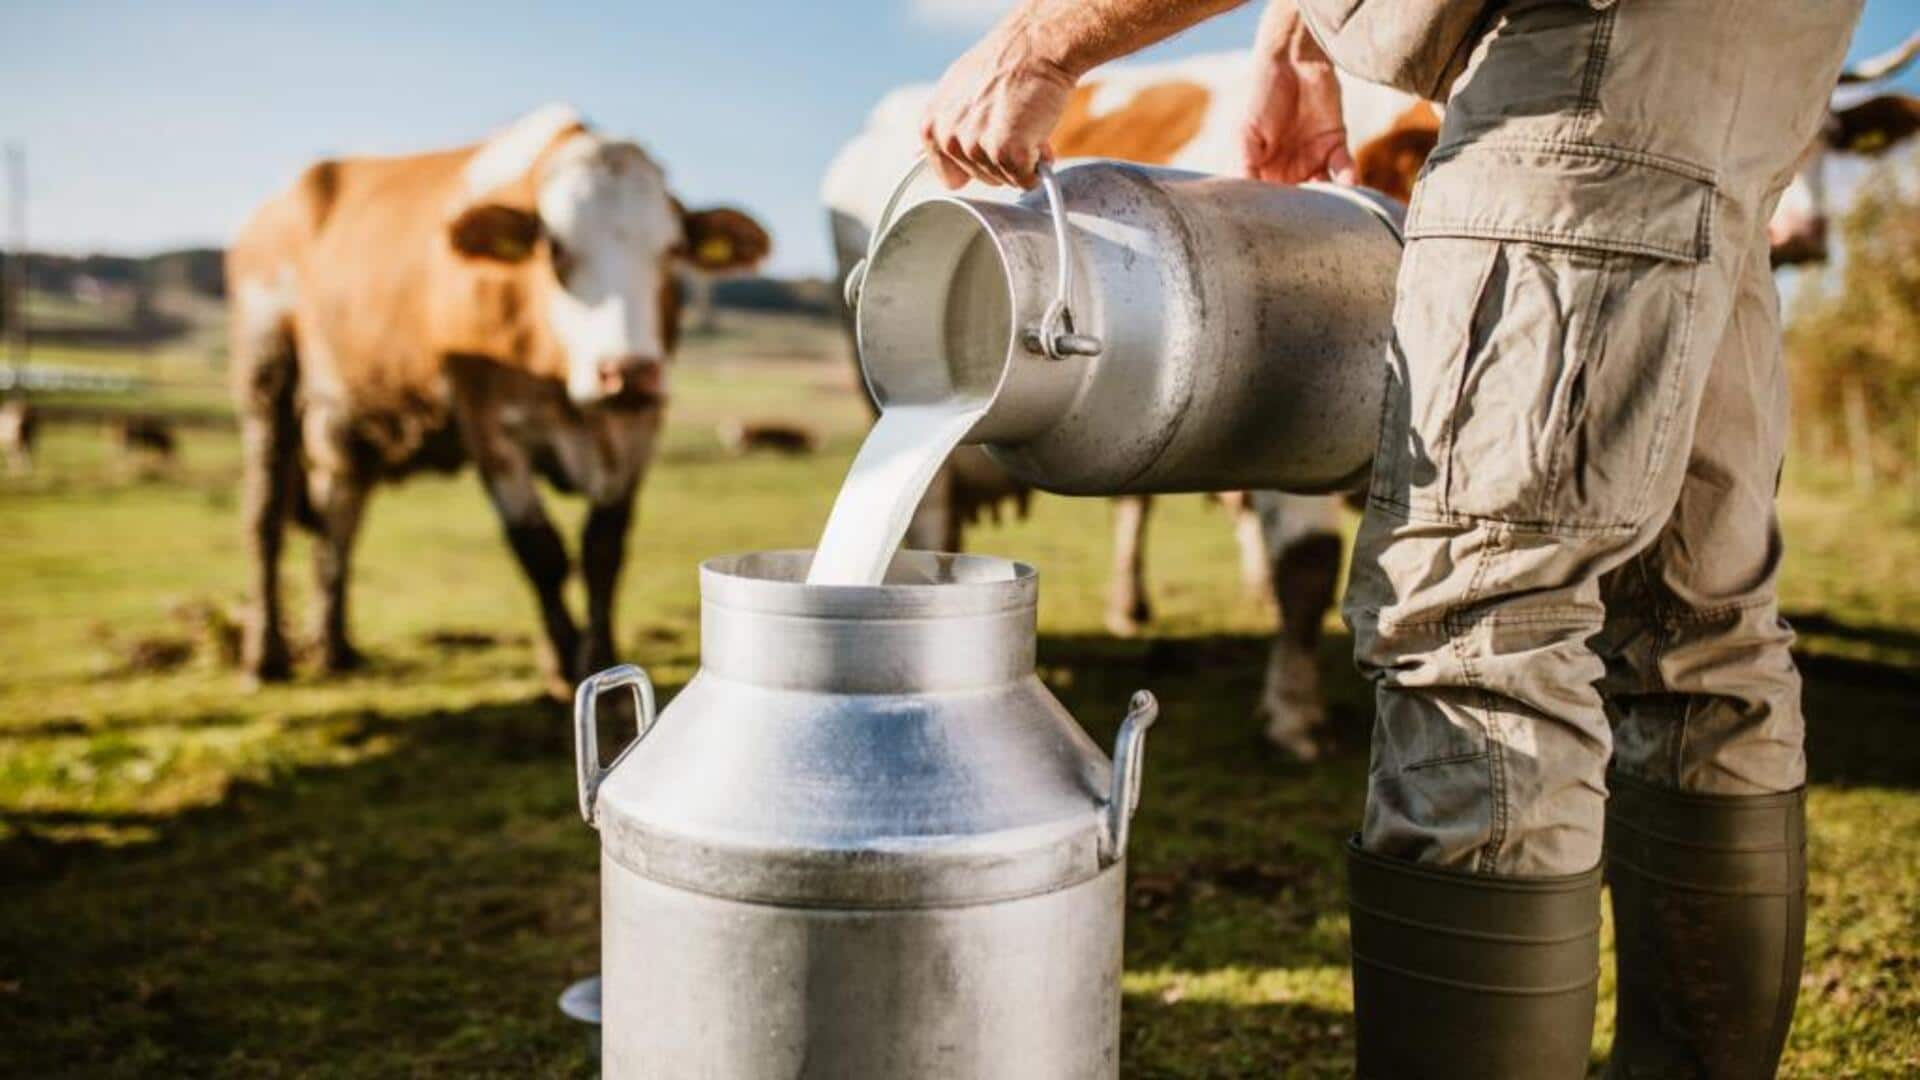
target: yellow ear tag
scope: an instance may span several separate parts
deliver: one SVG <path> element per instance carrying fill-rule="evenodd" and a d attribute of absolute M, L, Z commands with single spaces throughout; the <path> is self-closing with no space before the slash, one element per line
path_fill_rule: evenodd
<path fill-rule="evenodd" d="M 734 250 L 731 239 L 724 235 L 714 235 L 706 238 L 699 245 L 696 251 L 696 262 L 704 266 L 719 266 L 728 264 L 733 260 Z"/>
<path fill-rule="evenodd" d="M 507 233 L 499 233 L 492 237 L 492 253 L 496 258 L 506 261 L 517 261 L 526 257 L 529 252 L 529 247 L 520 237 Z"/>

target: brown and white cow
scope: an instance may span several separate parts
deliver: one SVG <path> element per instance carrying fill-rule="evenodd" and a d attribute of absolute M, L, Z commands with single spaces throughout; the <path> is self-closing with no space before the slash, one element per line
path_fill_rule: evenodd
<path fill-rule="evenodd" d="M 1076 88 L 1050 142 L 1058 157 L 1103 157 L 1217 173 L 1238 173 L 1244 111 L 1253 73 L 1246 53 L 1222 53 L 1162 64 L 1109 66 Z M 1234 518 L 1243 580 L 1250 589 L 1271 590 L 1282 616 L 1259 708 L 1271 740 L 1302 759 L 1315 756 L 1314 732 L 1325 720 L 1316 657 L 1322 625 L 1333 599 L 1341 555 L 1338 500 L 1333 497 L 1230 493 L 1223 498 Z M 874 108 L 863 131 L 838 154 L 822 186 L 842 275 L 864 253 L 874 220 L 891 187 L 916 154 L 928 85 L 892 91 Z M 1440 115 L 1431 105 L 1390 89 L 1346 80 L 1345 112 L 1361 182 L 1404 201 L 1437 136 Z M 909 546 L 958 550 L 964 525 L 1010 500 L 1023 505 L 1029 494 L 976 447 L 962 447 L 935 482 L 908 535 Z M 1116 635 L 1134 635 L 1151 616 L 1144 576 L 1146 527 L 1153 503 L 1148 497 L 1114 499 L 1113 561 L 1104 622 Z M 1007 190 L 972 187 L 965 194 L 991 198 L 1010 198 Z M 921 198 L 938 191 L 928 183 Z"/>
<path fill-rule="evenodd" d="M 768 236 L 749 216 L 728 209 L 688 212 L 671 196 L 663 170 L 636 144 L 595 133 L 567 106 L 537 109 L 481 144 L 420 155 L 321 160 L 254 214 L 228 252 L 233 374 L 245 449 L 244 513 L 256 567 L 244 652 L 247 669 L 260 680 L 285 678 L 291 664 L 282 630 L 277 571 L 285 522 L 291 518 L 315 531 L 322 662 L 330 671 L 353 667 L 361 658 L 348 639 L 346 589 L 352 546 L 371 487 L 423 467 L 452 468 L 472 459 L 536 595 L 545 629 L 547 669 L 556 686 L 613 662 L 613 602 L 635 495 L 653 453 L 666 399 L 666 364 L 676 339 L 678 268 L 718 271 L 754 264 L 768 252 Z M 584 635 L 561 597 L 570 559 L 542 504 L 535 479 L 584 496 L 590 504 L 580 550 L 588 604 Z"/>

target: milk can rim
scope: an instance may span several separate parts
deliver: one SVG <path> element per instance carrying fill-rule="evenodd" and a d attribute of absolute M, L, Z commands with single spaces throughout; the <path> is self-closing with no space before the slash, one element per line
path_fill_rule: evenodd
<path fill-rule="evenodd" d="M 1031 608 L 1036 604 L 1038 571 L 1028 563 L 988 555 L 905 550 L 896 555 L 895 566 L 937 577 L 951 575 L 956 566 L 980 575 L 1003 569 L 1006 576 L 936 583 L 916 582 L 874 586 L 808 585 L 801 579 L 814 553 L 806 548 L 736 553 L 707 559 L 700 564 L 700 591 L 703 604 L 753 612 L 849 619 L 981 615 Z M 755 562 L 789 568 L 792 576 L 760 576 L 744 572 Z"/>
<path fill-rule="evenodd" d="M 1019 298 L 1016 291 L 1005 237 L 991 218 L 1010 210 L 1030 209 L 1018 201 L 1004 202 L 974 198 L 951 192 L 927 197 L 902 209 L 875 243 L 871 264 L 864 271 L 870 275 L 875 265 L 897 258 L 900 245 L 897 238 L 911 235 L 912 229 L 925 229 L 924 219 L 956 214 L 972 222 L 977 236 L 985 238 L 992 246 L 1005 288 L 1009 307 L 1007 338 L 993 388 L 981 399 L 990 404 L 998 400 L 1010 381 L 1019 348 Z M 883 407 L 890 399 L 875 382 L 876 370 L 868 363 L 866 344 L 868 325 L 864 305 L 856 305 L 853 314 L 855 365 L 869 398 Z M 916 403 L 901 398 L 899 404 Z"/>

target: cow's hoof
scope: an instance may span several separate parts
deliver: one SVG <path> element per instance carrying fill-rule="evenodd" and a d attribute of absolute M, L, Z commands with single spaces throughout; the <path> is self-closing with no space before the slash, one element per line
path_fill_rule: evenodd
<path fill-rule="evenodd" d="M 1110 603 L 1104 614 L 1103 621 L 1109 633 L 1118 638 L 1132 638 L 1138 636 L 1152 619 L 1152 609 L 1145 600 L 1135 602 L 1117 601 Z"/>
<path fill-rule="evenodd" d="M 1281 702 L 1264 703 L 1259 711 L 1265 720 L 1264 737 L 1268 743 L 1293 759 L 1302 763 L 1313 762 L 1322 754 L 1315 734 L 1324 726 L 1326 719 L 1324 707 L 1317 703 Z"/>
<path fill-rule="evenodd" d="M 322 670 L 329 674 L 343 674 L 360 670 L 367 666 L 367 657 L 349 644 L 339 643 L 324 648 L 321 662 Z"/>
<path fill-rule="evenodd" d="M 292 676 L 291 653 L 283 640 L 271 639 L 264 643 L 247 648 L 243 667 L 249 685 L 256 688 L 264 685 L 289 681 Z"/>
<path fill-rule="evenodd" d="M 610 644 L 584 646 L 579 652 L 574 673 L 578 682 L 591 676 L 614 666 L 616 662 L 613 650 Z"/>

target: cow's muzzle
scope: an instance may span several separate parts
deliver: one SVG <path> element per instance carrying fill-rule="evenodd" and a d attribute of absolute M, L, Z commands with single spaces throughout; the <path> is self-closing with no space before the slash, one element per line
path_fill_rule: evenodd
<path fill-rule="evenodd" d="M 600 361 L 597 367 L 598 387 L 603 401 L 610 404 L 641 405 L 657 404 L 663 402 L 666 396 L 665 364 L 660 359 L 648 357 L 623 357 Z"/>

